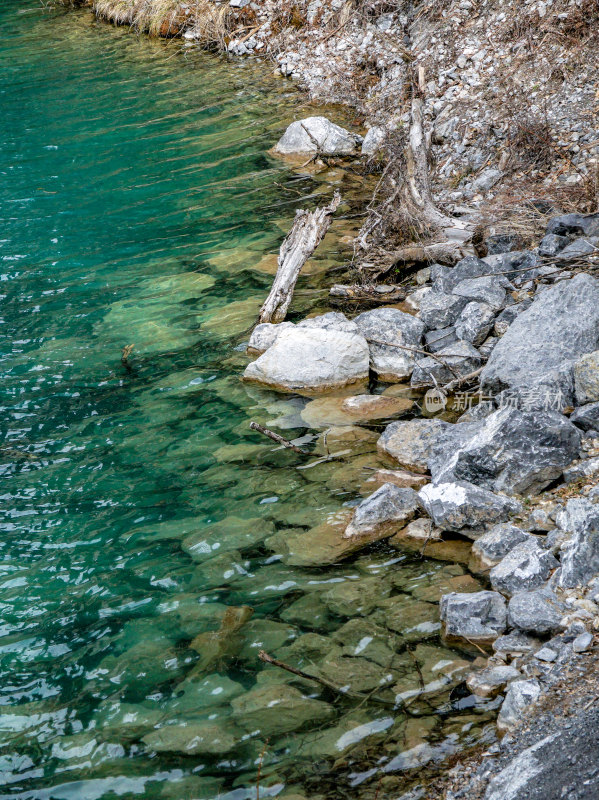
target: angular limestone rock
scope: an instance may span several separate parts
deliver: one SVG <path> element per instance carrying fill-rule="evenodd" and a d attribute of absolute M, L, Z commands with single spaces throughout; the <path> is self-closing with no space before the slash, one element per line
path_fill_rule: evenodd
<path fill-rule="evenodd" d="M 416 362 L 411 379 L 411 386 L 433 386 L 442 385 L 477 370 L 482 364 L 481 354 L 468 341 L 459 341 L 441 349 L 433 356 L 420 359 Z"/>
<path fill-rule="evenodd" d="M 508 604 L 508 618 L 510 626 L 525 632 L 542 636 L 548 634 L 557 632 L 563 628 L 561 621 L 566 609 L 558 600 L 554 593 L 545 588 L 535 591 L 518 593 L 513 595 Z"/>
<path fill-rule="evenodd" d="M 542 292 L 527 310 L 516 318 L 494 349 L 481 375 L 481 385 L 484 391 L 498 393 L 508 388 L 521 387 L 534 387 L 537 381 L 567 364 L 571 367 L 573 362 L 586 353 L 597 350 L 599 343 L 599 281 L 586 274 L 580 274 L 569 280 L 558 283 Z"/>
<path fill-rule="evenodd" d="M 441 598 L 441 618 L 444 624 L 444 632 L 447 640 L 464 639 L 479 644 L 489 644 L 505 631 L 507 622 L 507 612 L 505 600 L 498 592 L 481 591 L 473 594 L 452 593 L 445 595 Z"/>
<path fill-rule="evenodd" d="M 502 732 L 508 731 L 520 722 L 525 712 L 536 702 L 540 695 L 541 689 L 539 682 L 534 679 L 529 680 L 516 680 L 509 684 L 505 699 L 500 710 L 497 721 L 497 727 Z"/>
<path fill-rule="evenodd" d="M 407 421 L 396 422 L 389 425 L 379 439 L 377 446 L 380 453 L 388 456 L 404 468 L 419 473 L 427 473 L 429 469 L 429 462 L 443 442 L 451 435 L 453 444 L 453 434 L 458 435 L 465 438 L 468 431 L 459 429 L 449 423 L 435 419 L 416 419 Z"/>
<path fill-rule="evenodd" d="M 582 405 L 599 401 L 599 351 L 594 351 L 583 356 L 574 365 L 574 376 L 576 400 L 578 405 Z"/>
<path fill-rule="evenodd" d="M 510 515 L 518 512 L 521 508 L 520 504 L 509 498 L 494 493 L 464 481 L 450 483 L 430 484 L 418 492 L 421 502 L 436 526 L 444 530 L 456 531 L 473 538 L 483 533 L 485 529 L 496 523 L 506 521 Z"/>
<path fill-rule="evenodd" d="M 344 538 L 350 538 L 367 536 L 370 541 L 375 541 L 392 535 L 412 519 L 421 507 L 418 495 L 412 488 L 401 488 L 392 483 L 385 483 L 375 492 L 360 503 L 356 508 L 351 520 L 344 533 Z"/>
<path fill-rule="evenodd" d="M 476 568 L 484 570 L 490 569 L 499 563 L 514 547 L 527 541 L 534 541 L 534 537 L 515 526 L 509 523 L 503 523 L 494 526 L 475 541 L 472 547 L 473 564 Z"/>
<path fill-rule="evenodd" d="M 547 581 L 552 571 L 560 565 L 550 551 L 541 548 L 534 538 L 517 544 L 496 566 L 492 568 L 489 576 L 493 590 L 512 595 L 519 592 L 530 591 L 540 587 Z"/>
<path fill-rule="evenodd" d="M 573 498 L 568 501 L 566 508 L 557 515 L 556 521 L 560 529 L 572 533 L 572 537 L 562 546 L 561 555 L 561 570 L 558 582 L 562 588 L 571 588 L 585 584 L 599 573 L 599 505 L 595 504 L 584 498 Z"/>
<path fill-rule="evenodd" d="M 492 697 L 498 694 L 508 683 L 522 677 L 520 672 L 516 668 L 509 666 L 493 666 L 471 674 L 466 681 L 467 688 L 474 694 L 481 697 Z"/>

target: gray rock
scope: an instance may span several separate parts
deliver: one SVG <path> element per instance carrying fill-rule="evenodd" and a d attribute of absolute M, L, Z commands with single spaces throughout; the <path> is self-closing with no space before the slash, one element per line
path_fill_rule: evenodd
<path fill-rule="evenodd" d="M 385 483 L 371 495 L 363 500 L 356 508 L 352 518 L 344 533 L 345 538 L 361 536 L 375 537 L 379 539 L 392 535 L 414 518 L 417 511 L 421 508 L 419 498 L 416 492 L 410 488 L 401 488 L 392 483 Z"/>
<path fill-rule="evenodd" d="M 516 318 L 521 313 L 526 309 L 526 305 L 523 303 L 518 303 L 507 307 L 500 312 L 496 319 L 494 327 L 494 332 L 496 336 L 500 337 L 504 335 L 509 327 Z"/>
<path fill-rule="evenodd" d="M 293 122 L 289 125 L 284 134 L 274 148 L 275 153 L 286 155 L 318 153 L 331 156 L 354 155 L 362 141 L 362 137 L 352 133 L 333 123 L 323 116 L 315 116 Z"/>
<path fill-rule="evenodd" d="M 518 545 L 527 542 L 537 542 L 532 536 L 521 529 L 509 523 L 503 523 L 494 526 L 475 541 L 472 547 L 472 555 L 476 558 L 476 562 L 484 569 L 491 568 L 498 564 L 512 550 Z"/>
<path fill-rule="evenodd" d="M 309 393 L 365 383 L 369 376 L 369 347 L 363 336 L 357 334 L 319 328 L 301 328 L 297 327 L 280 332 L 273 345 L 255 361 L 248 365 L 244 373 L 244 380 L 256 382 L 267 387 L 287 392 Z"/>
<path fill-rule="evenodd" d="M 582 430 L 586 432 L 591 431 L 595 431 L 599 432 L 599 402 L 584 405 L 576 409 L 570 416 L 570 421 Z"/>
<path fill-rule="evenodd" d="M 576 361 L 574 365 L 574 380 L 577 405 L 582 405 L 599 401 L 599 351 L 597 350 L 586 354 Z"/>
<path fill-rule="evenodd" d="M 472 182 L 472 187 L 475 192 L 480 192 L 484 193 L 488 191 L 500 181 L 503 176 L 503 171 L 490 167 L 483 170 L 479 176 Z"/>
<path fill-rule="evenodd" d="M 467 341 L 458 341 L 457 343 L 449 345 L 438 351 L 436 358 L 428 357 L 416 361 L 411 379 L 411 384 L 419 386 L 434 386 L 444 384 L 454 379 L 468 374 L 478 369 L 483 362 L 479 352 Z"/>
<path fill-rule="evenodd" d="M 455 326 L 450 326 L 445 328 L 430 331 L 425 334 L 425 342 L 430 352 L 437 353 L 440 351 L 457 343 L 458 339 L 456 332 Z"/>
<path fill-rule="evenodd" d="M 462 311 L 455 324 L 455 333 L 458 339 L 467 341 L 476 346 L 481 345 L 485 340 L 493 327 L 495 316 L 495 310 L 487 304 L 474 301 L 467 304 Z"/>
<path fill-rule="evenodd" d="M 562 250 L 569 244 L 570 240 L 568 237 L 555 234 L 549 234 L 544 237 L 539 245 L 538 250 L 539 255 L 546 257 L 550 257 L 554 256 Z"/>
<path fill-rule="evenodd" d="M 415 419 L 407 421 L 398 421 L 387 426 L 377 443 L 379 452 L 390 457 L 401 466 L 418 473 L 425 473 L 429 471 L 429 461 L 433 460 L 437 453 L 447 447 L 452 447 L 459 437 L 466 437 L 469 433 L 469 427 L 458 430 L 458 426 L 436 419 Z"/>
<path fill-rule="evenodd" d="M 554 593 L 545 588 L 527 592 L 515 593 L 508 602 L 508 617 L 509 625 L 522 631 L 542 636 L 560 631 L 563 627 L 561 621 L 566 609 L 558 600 Z"/>
<path fill-rule="evenodd" d="M 355 321 L 348 319 L 342 312 L 328 312 L 317 316 L 308 318 L 297 323 L 297 328 L 314 328 L 359 334 L 360 330 Z M 289 323 L 280 323 L 281 326 Z"/>
<path fill-rule="evenodd" d="M 585 584 L 592 578 L 599 574 L 599 504 L 594 504 L 583 498 L 573 498 L 568 501 L 565 509 L 559 512 L 555 520 L 562 530 L 572 533 L 571 538 L 562 546 L 561 555 L 562 568 L 558 581 L 559 587 L 570 588 Z"/>
<path fill-rule="evenodd" d="M 394 308 L 379 308 L 359 314 L 353 321 L 369 344 L 371 367 L 382 381 L 396 381 L 411 376 L 416 358 L 414 353 L 396 346 L 420 347 L 425 327 L 421 321 L 413 316 Z"/>
<path fill-rule="evenodd" d="M 535 253 L 528 251 L 514 251 L 512 252 L 487 256 L 482 260 L 489 266 L 489 271 L 501 275 L 510 281 L 519 282 L 533 278 L 537 276 L 537 267 L 539 263 L 539 258 Z"/>
<path fill-rule="evenodd" d="M 580 634 L 573 640 L 572 647 L 573 651 L 579 653 L 587 651 L 592 646 L 593 642 L 593 636 L 588 632 Z"/>
<path fill-rule="evenodd" d="M 542 508 L 536 508 L 531 511 L 528 518 L 528 530 L 547 532 L 553 529 L 555 526 L 550 512 Z"/>
<path fill-rule="evenodd" d="M 492 646 L 495 653 L 503 657 L 515 657 L 533 652 L 540 647 L 540 641 L 537 639 L 519 631 L 515 631 L 497 638 Z"/>
<path fill-rule="evenodd" d="M 274 344 L 280 333 L 284 330 L 291 329 L 295 327 L 293 323 L 289 322 L 283 322 L 278 324 L 266 323 L 261 323 L 255 326 L 250 337 L 247 348 L 249 353 L 254 353 L 261 354 Z"/>
<path fill-rule="evenodd" d="M 506 521 L 510 515 L 519 512 L 521 505 L 512 499 L 499 495 L 464 481 L 448 483 L 429 484 L 420 490 L 419 495 L 425 509 L 437 527 L 443 530 L 458 531 L 465 535 L 475 538 L 487 528 L 497 523 Z"/>
<path fill-rule="evenodd" d="M 449 294 L 454 284 L 452 278 L 455 269 L 450 269 L 449 267 L 436 263 L 431 265 L 430 270 L 430 276 L 433 292 L 441 294 Z"/>
<path fill-rule="evenodd" d="M 554 412 L 524 413 L 515 408 L 504 407 L 486 417 L 473 432 L 472 436 L 455 448 L 444 463 L 436 463 L 432 471 L 434 481 L 463 480 L 491 489 L 510 493 L 537 492 L 561 475 L 564 469 L 579 453 L 581 437 L 576 427 L 563 416 Z"/>
<path fill-rule="evenodd" d="M 533 387 L 537 381 L 571 363 L 583 354 L 596 350 L 599 342 L 599 281 L 585 274 L 579 274 L 569 281 L 564 281 L 549 288 L 536 298 L 530 307 L 517 317 L 494 349 L 481 375 L 481 384 L 484 391 L 495 393 L 514 387 Z"/>
<path fill-rule="evenodd" d="M 562 413 L 575 404 L 574 395 L 574 379 L 572 362 L 566 362 L 562 366 L 538 378 L 533 378 L 528 386 L 519 386 L 509 389 L 497 396 L 497 400 L 500 405 L 511 405 L 525 411 L 556 411 Z"/>
<path fill-rule="evenodd" d="M 467 256 L 456 264 L 452 269 L 445 267 L 440 268 L 445 271 L 438 274 L 442 280 L 443 287 L 442 291 L 451 293 L 456 286 L 465 280 L 472 279 L 488 276 L 493 273 L 493 268 L 483 260 L 473 256 Z"/>
<path fill-rule="evenodd" d="M 367 132 L 362 142 L 361 153 L 364 156 L 371 156 L 376 154 L 381 148 L 386 137 L 386 132 L 384 128 L 377 126 L 372 126 Z"/>
<path fill-rule="evenodd" d="M 585 236 L 599 236 L 599 213 L 584 215 L 576 213 L 571 213 L 555 217 L 550 220 L 547 226 L 546 234 L 556 234 L 562 236 L 570 236 L 574 235 Z"/>
<path fill-rule="evenodd" d="M 434 330 L 446 327 L 453 324 L 467 303 L 467 299 L 450 294 L 441 293 L 432 291 L 426 294 L 421 300 L 420 305 L 419 317 L 429 330 Z"/>
<path fill-rule="evenodd" d="M 523 714 L 536 702 L 540 695 L 541 691 L 541 686 L 536 679 L 515 681 L 509 684 L 505 699 L 503 703 L 498 716 L 497 724 L 499 731 L 507 731 L 514 727 L 517 723 L 521 721 Z"/>
<path fill-rule="evenodd" d="M 506 304 L 506 291 L 504 287 L 505 281 L 501 276 L 491 276 L 467 279 L 460 282 L 452 290 L 454 295 L 466 298 L 470 301 L 476 301 L 485 303 L 495 309 L 500 309 Z"/>
<path fill-rule="evenodd" d="M 479 352 L 484 360 L 488 359 L 498 340 L 498 338 L 494 336 L 489 336 L 478 348 Z"/>
<path fill-rule="evenodd" d="M 507 616 L 505 600 L 500 594 L 489 591 L 482 591 L 474 593 L 452 593 L 442 596 L 440 604 L 440 613 L 445 635 L 449 640 L 462 638 L 478 643 L 490 643 L 503 633 L 506 627 Z"/>
<path fill-rule="evenodd" d="M 521 237 L 517 234 L 496 234 L 488 237 L 485 241 L 488 255 L 492 255 L 506 253 L 514 250 L 521 242 Z"/>
<path fill-rule="evenodd" d="M 534 657 L 542 661 L 550 663 L 555 661 L 557 659 L 558 655 L 557 651 L 548 646 L 544 646 L 535 653 Z"/>
<path fill-rule="evenodd" d="M 590 237 L 588 238 L 580 238 L 568 245 L 555 256 L 556 261 L 564 263 L 578 260 L 598 251 L 599 237 Z"/>
<path fill-rule="evenodd" d="M 593 458 L 585 459 L 564 471 L 564 481 L 570 483 L 581 479 L 592 478 L 599 474 L 599 457 L 595 457 Z"/>
<path fill-rule="evenodd" d="M 560 565 L 550 551 L 542 549 L 533 536 L 532 538 L 517 545 L 492 569 L 489 576 L 493 590 L 509 595 L 513 595 L 519 592 L 533 590 L 542 586 L 549 577 L 552 571 Z"/>
<path fill-rule="evenodd" d="M 492 697 L 496 695 L 509 683 L 522 677 L 521 673 L 516 668 L 509 666 L 493 666 L 471 674 L 466 681 L 467 688 L 474 694 L 481 697 Z"/>

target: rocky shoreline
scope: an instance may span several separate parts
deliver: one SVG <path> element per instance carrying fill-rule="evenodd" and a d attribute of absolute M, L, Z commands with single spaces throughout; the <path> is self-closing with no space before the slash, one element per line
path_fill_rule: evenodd
<path fill-rule="evenodd" d="M 98 15 L 165 35 L 181 35 L 189 46 L 215 44 L 234 56 L 272 56 L 279 74 L 301 81 L 314 101 L 339 101 L 356 109 L 358 135 L 317 116 L 295 122 L 274 151 L 312 160 L 361 156 L 384 175 L 390 149 L 403 141 L 410 118 L 407 103 L 414 68 L 421 67 L 424 116 L 437 165 L 431 179 L 439 206 L 459 219 L 475 218 L 484 230 L 482 245 L 464 258 L 421 265 L 404 300 L 349 316 L 335 311 L 301 321 L 257 325 L 247 351 L 257 358 L 246 367 L 243 380 L 277 391 L 315 397 L 302 412 L 303 419 L 343 418 L 345 427 L 330 427 L 323 440 L 324 453 L 360 439 L 372 421 L 394 419 L 378 437 L 377 450 L 388 466 L 373 473 L 366 497 L 334 523 L 278 537 L 288 564 L 303 566 L 335 564 L 380 540 L 413 549 L 472 541 L 467 565 L 481 580 L 460 592 L 461 575 L 452 576 L 458 589 L 442 595 L 439 606 L 445 640 L 473 648 L 479 655 L 464 680 L 475 697 L 501 699 L 497 725 L 505 739 L 434 786 L 416 786 L 406 797 L 484 798 L 488 800 L 589 795 L 599 784 L 592 765 L 556 787 L 551 767 L 562 734 L 547 708 L 560 703 L 560 688 L 566 680 L 582 681 L 582 664 L 595 659 L 599 615 L 599 309 L 599 215 L 565 210 L 595 211 L 599 133 L 593 113 L 598 71 L 592 54 L 596 9 L 585 3 L 564 2 L 503 3 L 462 1 L 391 9 L 373 2 L 358 10 L 345 3 L 300 2 L 281 11 L 275 2 L 233 1 L 208 4 L 200 18 L 186 4 L 174 3 L 159 25 L 115 12 L 110 2 L 90 3 Z M 583 731 L 595 700 L 594 694 L 575 713 Z M 564 749 L 578 760 L 585 742 L 574 738 Z M 392 250 L 393 226 L 384 226 L 378 242 Z M 426 415 L 415 417 L 413 393 L 418 391 Z M 368 393 L 375 381 L 390 385 L 380 394 Z M 374 286 L 381 296 L 395 284 Z M 544 237 L 532 242 L 545 222 Z"/>
<path fill-rule="evenodd" d="M 591 275 L 599 264 L 599 215 L 567 214 L 550 218 L 545 235 L 536 249 L 517 251 L 509 240 L 488 242 L 495 252 L 481 259 L 470 255 L 452 266 L 436 264 L 421 269 L 403 304 L 373 308 L 351 318 L 334 311 L 295 323 L 261 324 L 254 328 L 247 351 L 259 357 L 247 366 L 243 379 L 268 388 L 310 396 L 338 392 L 331 399 L 312 400 L 305 409 L 304 418 L 319 417 L 310 406 L 327 407 L 363 423 L 396 415 L 377 440 L 378 453 L 390 464 L 371 478 L 373 490 L 340 524 L 291 535 L 283 543 L 288 563 L 305 566 L 337 563 L 378 541 L 391 540 L 399 547 L 460 537 L 473 543 L 468 567 L 489 586 L 445 593 L 440 600 L 443 639 L 487 654 L 465 678 L 467 689 L 479 698 L 502 698 L 496 724 L 501 735 L 514 729 L 554 692 L 558 682 L 594 649 L 599 622 L 599 320 L 599 280 Z M 488 764 L 484 768 L 487 800 L 533 797 L 523 776 L 509 784 L 510 765 L 494 778 Z M 312 137 L 291 126 L 278 149 L 309 152 Z M 406 401 L 406 390 L 426 392 L 423 405 L 441 413 L 417 418 L 411 402 L 393 407 L 393 401 Z M 456 791 L 456 767 L 446 793 L 437 786 L 438 797 L 470 797 L 471 787 Z M 518 752 L 516 733 L 489 752 Z M 369 380 L 392 384 L 383 394 L 368 394 Z M 429 789 L 416 787 L 407 797 L 427 797 Z M 599 786 L 599 778 L 586 775 L 587 785 Z M 453 407 L 453 421 L 442 418 Z M 543 763 L 533 776 L 550 768 Z"/>

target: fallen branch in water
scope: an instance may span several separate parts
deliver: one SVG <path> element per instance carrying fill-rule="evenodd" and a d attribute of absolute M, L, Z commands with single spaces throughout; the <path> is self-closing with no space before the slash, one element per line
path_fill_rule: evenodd
<path fill-rule="evenodd" d="M 283 437 L 253 421 L 251 421 L 249 426 L 251 430 L 257 431 L 279 444 L 288 449 L 290 449 L 299 454 L 306 455 L 311 455 L 310 452 L 299 447 Z"/>
<path fill-rule="evenodd" d="M 259 323 L 267 322 L 276 323 L 285 319 L 301 269 L 313 253 L 330 227 L 332 216 L 341 202 L 341 196 L 337 191 L 328 206 L 317 208 L 313 213 L 303 209 L 298 210 L 291 230 L 281 245 L 278 260 L 278 269 L 269 294 L 260 311 Z"/>
<path fill-rule="evenodd" d="M 353 692 L 342 688 L 318 676 L 311 675 L 297 668 L 291 666 L 271 656 L 263 650 L 260 650 L 258 654 L 259 659 L 263 662 L 280 668 L 303 679 L 315 682 L 332 691 L 344 697 L 364 699 L 371 699 L 380 704 L 395 707 L 395 702 L 385 700 L 358 692 Z"/>

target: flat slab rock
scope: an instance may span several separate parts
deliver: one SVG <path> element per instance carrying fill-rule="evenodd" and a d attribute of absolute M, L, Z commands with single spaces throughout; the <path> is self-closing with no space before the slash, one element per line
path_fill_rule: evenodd
<path fill-rule="evenodd" d="M 422 505 L 437 527 L 443 530 L 460 532 L 464 535 L 475 538 L 482 534 L 487 528 L 497 523 L 506 521 L 512 515 L 522 510 L 520 504 L 511 498 L 495 494 L 488 490 L 463 481 L 449 483 L 429 484 L 419 491 L 419 495 Z"/>
<path fill-rule="evenodd" d="M 369 351 L 367 341 L 359 334 L 332 329 L 297 327 L 282 331 L 271 346 L 255 361 L 248 365 L 243 376 L 244 380 L 254 382 L 279 391 L 310 394 L 367 383 L 369 373 Z"/>
<path fill-rule="evenodd" d="M 582 272 L 570 280 L 561 281 L 539 294 L 530 307 L 516 318 L 494 349 L 481 375 L 482 390 L 496 394 L 506 389 L 517 387 L 534 388 L 537 382 L 567 364 L 571 365 L 581 356 L 597 349 L 599 344 L 599 281 Z"/>

